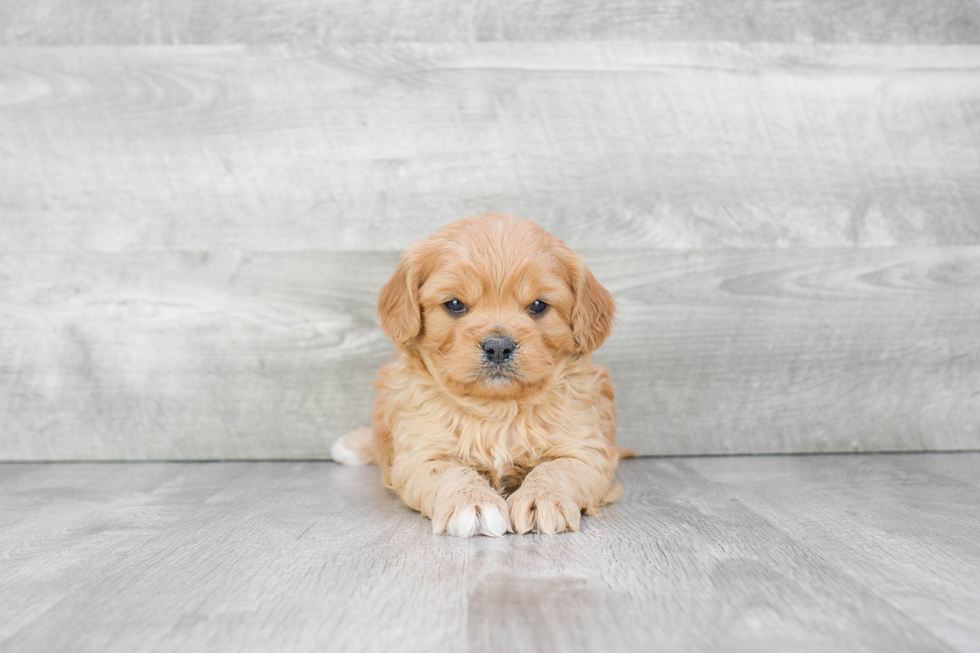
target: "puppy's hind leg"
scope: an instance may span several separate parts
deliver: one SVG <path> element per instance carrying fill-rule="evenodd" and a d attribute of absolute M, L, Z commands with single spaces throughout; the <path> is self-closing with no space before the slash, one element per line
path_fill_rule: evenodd
<path fill-rule="evenodd" d="M 371 428 L 363 427 L 350 432 L 335 441 L 331 448 L 331 455 L 334 461 L 347 465 L 364 465 L 377 462 L 375 448 L 374 436 Z"/>
<path fill-rule="evenodd" d="M 593 369 L 598 390 L 596 406 L 599 413 L 601 431 L 613 447 L 620 459 L 636 457 L 635 451 L 623 448 L 615 444 L 616 432 L 616 422 L 615 389 L 610 377 L 608 369 L 600 365 L 595 365 Z"/>

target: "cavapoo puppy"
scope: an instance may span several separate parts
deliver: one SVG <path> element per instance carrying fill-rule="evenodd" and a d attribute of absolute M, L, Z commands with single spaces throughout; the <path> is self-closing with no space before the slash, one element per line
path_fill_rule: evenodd
<path fill-rule="evenodd" d="M 498 213 L 458 220 L 404 251 L 394 274 L 380 291 L 378 313 L 382 328 L 398 347 L 397 358 L 381 368 L 374 385 L 378 391 L 371 427 L 349 433 L 333 445 L 333 459 L 346 464 L 379 463 L 385 483 L 409 506 L 431 519 L 434 532 L 466 537 L 478 534 L 500 536 L 507 532 L 552 534 L 578 530 L 582 512 L 590 515 L 622 494 L 613 481 L 618 458 L 633 454 L 614 446 L 615 424 L 614 387 L 605 368 L 592 364 L 591 355 L 609 335 L 614 317 L 614 300 L 572 250 L 537 224 Z"/>

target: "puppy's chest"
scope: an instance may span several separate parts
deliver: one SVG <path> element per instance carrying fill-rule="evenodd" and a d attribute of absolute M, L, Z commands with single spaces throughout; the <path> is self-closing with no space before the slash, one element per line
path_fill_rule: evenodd
<path fill-rule="evenodd" d="M 498 489 L 513 492 L 526 475 L 540 460 L 548 435 L 541 430 L 520 421 L 499 423 L 487 422 L 477 425 L 468 433 L 460 432 L 459 451 L 460 457 L 466 461 L 490 480 L 491 484 Z"/>

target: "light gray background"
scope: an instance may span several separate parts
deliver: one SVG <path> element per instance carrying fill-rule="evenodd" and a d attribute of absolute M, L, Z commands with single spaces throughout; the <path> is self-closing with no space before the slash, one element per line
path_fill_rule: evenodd
<path fill-rule="evenodd" d="M 368 422 L 373 372 L 392 352 L 374 320 L 375 297 L 403 247 L 457 217 L 499 210 L 535 220 L 577 248 L 620 303 L 620 325 L 596 358 L 610 367 L 619 392 L 621 442 L 646 454 L 976 449 L 980 445 L 980 5 L 973 1 L 551 2 L 546 3 L 231 1 L 0 0 L 0 460 L 324 458 L 337 435 Z"/>

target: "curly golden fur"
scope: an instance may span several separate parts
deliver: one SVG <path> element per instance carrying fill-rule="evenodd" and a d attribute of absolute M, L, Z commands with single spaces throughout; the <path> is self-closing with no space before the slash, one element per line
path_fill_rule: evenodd
<path fill-rule="evenodd" d="M 354 431 L 334 445 L 334 458 L 347 463 L 377 462 L 383 470 L 383 482 L 409 506 L 431 519 L 434 532 L 461 536 L 535 532 L 551 534 L 579 529 L 581 513 L 594 514 L 599 506 L 617 499 L 621 490 L 613 484 L 618 458 L 633 453 L 616 448 L 614 389 L 607 370 L 592 363 L 590 354 L 608 338 L 614 319 L 614 299 L 570 249 L 538 225 L 499 213 L 458 220 L 403 252 L 395 273 L 380 292 L 378 314 L 383 329 L 398 347 L 397 358 L 380 369 L 375 385 L 378 391 L 371 428 Z M 503 361 L 489 359 L 486 342 L 489 337 L 504 337 L 514 344 Z"/>

